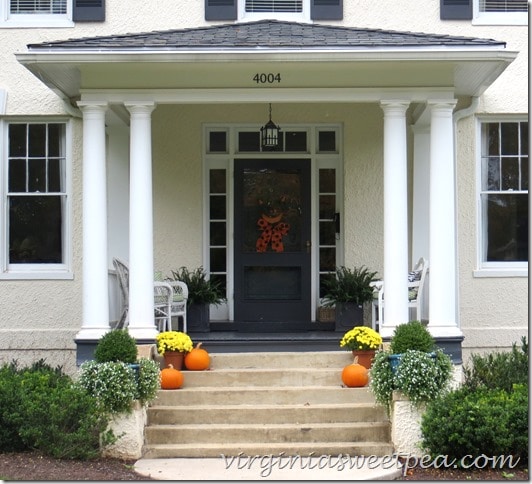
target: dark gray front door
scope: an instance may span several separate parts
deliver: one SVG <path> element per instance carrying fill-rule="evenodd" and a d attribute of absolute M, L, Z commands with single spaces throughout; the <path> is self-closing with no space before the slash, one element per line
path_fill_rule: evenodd
<path fill-rule="evenodd" d="M 234 300 L 235 322 L 239 330 L 262 331 L 304 330 L 309 328 L 311 317 L 310 297 L 311 293 L 311 239 L 310 160 L 296 160 L 277 159 L 273 160 L 235 160 L 234 238 L 235 289 Z"/>

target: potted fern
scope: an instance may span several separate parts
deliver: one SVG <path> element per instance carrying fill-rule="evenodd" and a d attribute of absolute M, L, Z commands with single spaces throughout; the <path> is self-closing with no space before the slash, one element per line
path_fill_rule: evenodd
<path fill-rule="evenodd" d="M 378 279 L 377 272 L 370 271 L 366 266 L 355 267 L 352 269 L 343 266 L 336 268 L 335 276 L 327 279 L 323 281 L 325 292 L 323 303 L 325 307 L 335 307 L 335 330 L 344 332 L 356 326 L 363 325 L 363 304 L 372 301 L 373 297 L 373 288 L 370 283 Z"/>
<path fill-rule="evenodd" d="M 188 288 L 187 311 L 187 322 L 189 331 L 208 332 L 209 328 L 210 312 L 209 307 L 211 304 L 218 305 L 225 301 L 224 291 L 219 282 L 208 278 L 202 266 L 190 271 L 187 267 L 182 267 L 177 270 L 172 270 L 172 280 L 185 282 Z"/>

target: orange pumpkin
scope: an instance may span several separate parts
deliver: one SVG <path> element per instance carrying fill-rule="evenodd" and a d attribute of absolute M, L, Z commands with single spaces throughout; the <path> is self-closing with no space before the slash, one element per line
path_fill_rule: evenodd
<path fill-rule="evenodd" d="M 210 357 L 208 353 L 205 349 L 201 348 L 202 343 L 200 342 L 191 351 L 186 354 L 184 362 L 187 369 L 190 370 L 199 370 L 199 371 L 208 369 L 210 364 Z"/>
<path fill-rule="evenodd" d="M 161 370 L 161 389 L 178 389 L 183 385 L 184 379 L 182 372 L 174 368 L 172 364 L 169 364 L 168 367 Z"/>
<path fill-rule="evenodd" d="M 344 384 L 348 387 L 364 387 L 369 382 L 368 372 L 366 368 L 358 363 L 358 358 L 356 357 L 353 363 L 343 368 L 342 375 L 342 380 Z"/>

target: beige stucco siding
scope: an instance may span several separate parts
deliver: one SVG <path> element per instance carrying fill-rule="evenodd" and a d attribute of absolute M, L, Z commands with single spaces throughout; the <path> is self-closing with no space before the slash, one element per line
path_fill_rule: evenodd
<path fill-rule="evenodd" d="M 166 272 L 181 265 L 196 266 L 203 263 L 203 123 L 264 123 L 267 113 L 265 105 L 246 104 L 220 105 L 159 105 L 152 114 L 155 268 Z M 56 281 L 0 280 L 0 362 L 18 358 L 21 363 L 45 356 L 71 370 L 75 368 L 75 345 L 73 339 L 81 325 L 82 189 L 82 126 L 80 118 L 72 118 L 72 261 L 73 279 Z M 465 356 L 473 352 L 506 347 L 528 333 L 528 279 L 524 277 L 475 277 L 478 261 L 476 120 L 470 115 L 457 124 L 457 178 L 459 323 L 464 335 Z M 364 264 L 382 274 L 383 124 L 382 109 L 376 104 L 280 104 L 275 106 L 274 118 L 277 123 L 303 124 L 334 123 L 343 126 L 343 154 L 345 263 L 350 266 Z M 78 37 L 191 27 L 207 25 L 203 17 L 203 2 L 163 0 L 154 5 L 149 2 L 106 2 L 106 23 L 77 24 L 75 28 L 53 29 L 0 29 L 0 88 L 7 92 L 5 120 L 18 119 L 22 116 L 66 116 L 63 102 L 15 59 L 14 53 L 25 51 L 27 44 Z M 333 24 L 339 25 L 492 38 L 507 42 L 507 50 L 520 52 L 518 57 L 480 99 L 478 114 L 525 114 L 528 110 L 528 26 L 475 26 L 467 21 L 439 21 L 439 2 L 431 0 L 422 2 L 389 0 L 344 1 L 344 20 Z M 110 192 L 109 258 L 127 251 L 127 209 L 123 195 L 127 193 L 127 135 L 125 126 L 109 126 L 110 181 L 119 181 L 120 190 Z M 409 132 L 410 148 L 413 135 Z"/>

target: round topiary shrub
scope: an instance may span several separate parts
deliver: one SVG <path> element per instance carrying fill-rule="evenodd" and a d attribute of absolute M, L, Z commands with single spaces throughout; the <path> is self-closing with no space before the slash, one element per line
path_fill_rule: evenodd
<path fill-rule="evenodd" d="M 395 329 L 390 342 L 390 349 L 393 354 L 400 354 L 404 353 L 408 350 L 415 350 L 423 352 L 432 352 L 435 348 L 435 343 L 434 339 L 426 327 L 419 321 L 410 321 L 410 322 L 398 325 Z"/>
<path fill-rule="evenodd" d="M 105 334 L 99 341 L 95 350 L 94 355 L 95 361 L 99 363 L 114 362 L 135 363 L 137 359 L 137 351 L 136 340 L 128 333 L 127 329 L 115 329 Z"/>

